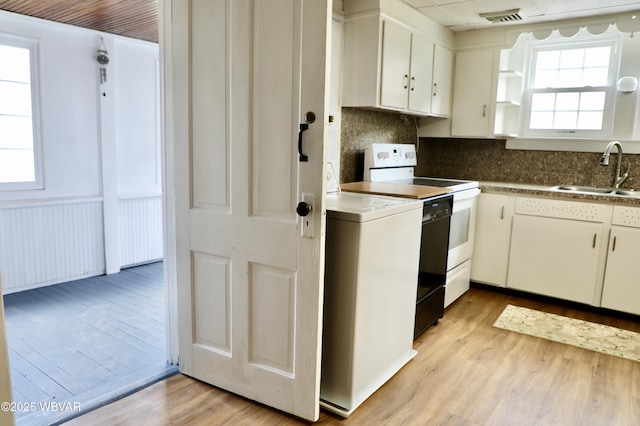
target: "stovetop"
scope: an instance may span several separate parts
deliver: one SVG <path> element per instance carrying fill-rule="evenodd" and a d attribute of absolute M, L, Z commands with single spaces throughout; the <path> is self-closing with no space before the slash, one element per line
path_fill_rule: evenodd
<path fill-rule="evenodd" d="M 471 181 L 452 179 L 437 178 L 419 177 L 414 177 L 411 184 L 415 185 L 439 187 L 452 189 L 454 191 L 460 191 L 470 189 L 478 188 L 479 184 L 477 181 Z"/>
<path fill-rule="evenodd" d="M 425 186 L 446 187 L 456 184 L 449 180 L 437 180 L 429 178 L 414 178 L 411 184 Z"/>

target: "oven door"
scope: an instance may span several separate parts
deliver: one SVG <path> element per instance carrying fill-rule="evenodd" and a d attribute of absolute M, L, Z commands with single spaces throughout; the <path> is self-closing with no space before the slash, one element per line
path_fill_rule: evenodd
<path fill-rule="evenodd" d="M 475 188 L 468 190 L 454 192 L 453 215 L 452 213 L 451 222 L 447 268 L 448 271 L 468 260 L 472 257 L 473 251 L 476 215 L 476 207 L 477 197 L 480 193 L 479 189 Z"/>

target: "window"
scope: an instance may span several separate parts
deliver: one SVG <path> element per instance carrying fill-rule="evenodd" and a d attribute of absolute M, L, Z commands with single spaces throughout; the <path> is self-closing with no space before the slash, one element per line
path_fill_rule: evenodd
<path fill-rule="evenodd" d="M 39 140 L 37 83 L 36 78 L 36 44 L 30 41 L 12 37 L 0 36 L 0 189 L 29 189 L 42 188 L 41 173 L 39 169 Z"/>
<path fill-rule="evenodd" d="M 537 44 L 531 46 L 525 92 L 524 125 L 523 136 L 536 137 L 568 137 L 591 138 L 606 137 L 610 134 L 614 95 L 614 82 L 617 71 L 618 55 L 618 47 L 615 39 L 609 38 L 604 40 L 562 42 L 553 45 Z"/>

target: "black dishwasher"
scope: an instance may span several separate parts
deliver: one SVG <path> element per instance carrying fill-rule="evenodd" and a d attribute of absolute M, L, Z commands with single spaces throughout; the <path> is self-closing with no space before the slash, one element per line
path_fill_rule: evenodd
<path fill-rule="evenodd" d="M 425 199 L 423 207 L 422 230 L 417 296 L 416 314 L 414 332 L 414 339 L 416 338 L 432 325 L 436 324 L 443 315 L 444 311 L 444 289 L 446 278 L 450 225 L 453 203 L 453 195 L 445 195 Z"/>

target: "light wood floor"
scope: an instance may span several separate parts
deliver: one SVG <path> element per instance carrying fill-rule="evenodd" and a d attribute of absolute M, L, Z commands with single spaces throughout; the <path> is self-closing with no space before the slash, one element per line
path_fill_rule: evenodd
<path fill-rule="evenodd" d="M 640 423 L 640 363 L 626 360 L 495 328 L 491 325 L 508 303 L 640 332 L 640 323 L 481 289 L 472 289 L 447 310 L 439 325 L 430 329 L 414 343 L 419 355 L 345 420 L 322 411 L 319 424 L 372 425 L 636 425 Z M 68 425 L 276 425 L 305 424 L 297 419 L 199 382 L 185 376 L 179 375 L 158 383 L 122 400 L 71 421 Z"/>

